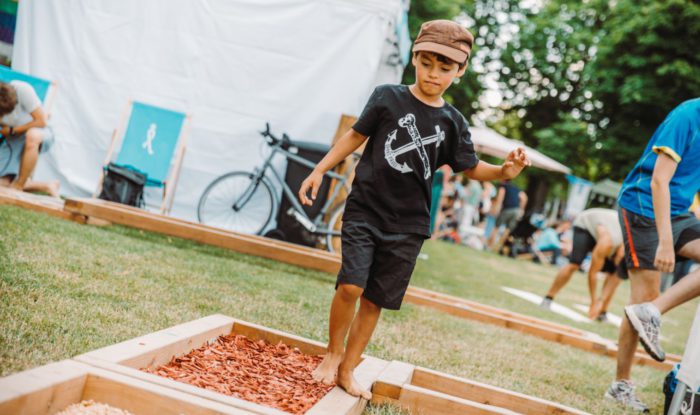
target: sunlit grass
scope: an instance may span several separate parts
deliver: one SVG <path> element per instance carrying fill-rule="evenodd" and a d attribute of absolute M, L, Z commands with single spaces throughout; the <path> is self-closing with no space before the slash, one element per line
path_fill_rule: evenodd
<path fill-rule="evenodd" d="M 102 228 L 79 225 L 11 207 L 0 208 L 0 376 L 58 360 L 210 314 L 220 313 L 322 341 L 327 341 L 327 311 L 333 292 L 334 276 L 172 238 L 117 226 Z M 465 320 L 406 303 L 400 312 L 384 312 L 367 352 L 379 358 L 400 360 L 555 401 L 594 413 L 618 413 L 617 409 L 601 399 L 614 373 L 615 360 L 496 327 Z M 547 312 L 501 291 L 502 284 L 543 294 L 554 276 L 554 268 L 516 261 L 447 244 L 428 242 L 423 249 L 430 259 L 418 261 L 413 284 L 575 326 L 571 321 Z M 696 303 L 672 312 L 663 334 L 670 339 L 664 344 L 669 350 L 682 351 Z M 659 412 L 664 402 L 660 390 L 665 373 L 647 368 L 633 369 L 643 399 Z M 587 299 L 582 275 L 565 288 L 558 300 L 568 305 Z M 613 339 L 617 331 L 610 325 L 582 324 L 577 325 Z M 391 406 L 369 408 L 365 413 L 376 415 L 400 414 Z M 620 315 L 626 289 L 624 285 L 612 310 Z"/>

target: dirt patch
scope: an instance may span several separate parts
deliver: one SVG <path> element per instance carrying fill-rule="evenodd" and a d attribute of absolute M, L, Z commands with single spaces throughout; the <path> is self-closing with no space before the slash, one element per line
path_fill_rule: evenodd
<path fill-rule="evenodd" d="M 168 364 L 155 368 L 141 369 L 144 371 L 168 378 L 295 414 L 303 414 L 331 390 L 333 385 L 328 386 L 313 380 L 311 374 L 323 357 L 306 355 L 296 348 L 292 348 L 282 343 L 273 345 L 262 340 L 254 341 L 242 335 L 221 336 L 213 343 L 194 350 L 184 356 L 172 359 Z"/>

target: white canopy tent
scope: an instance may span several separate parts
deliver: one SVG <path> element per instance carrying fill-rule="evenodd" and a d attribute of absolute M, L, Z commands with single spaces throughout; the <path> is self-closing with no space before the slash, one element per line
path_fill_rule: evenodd
<path fill-rule="evenodd" d="M 518 147 L 523 147 L 527 152 L 528 156 L 532 162 L 533 166 L 548 170 L 566 174 L 570 173 L 570 169 L 564 165 L 532 148 L 529 147 L 519 141 L 508 138 L 487 127 L 470 127 L 471 138 L 475 146 L 476 151 L 500 158 L 505 158 L 510 152 Z"/>
<path fill-rule="evenodd" d="M 190 114 L 193 120 L 172 212 L 174 216 L 194 220 L 196 202 L 207 184 L 219 175 L 231 170 L 250 170 L 261 163 L 264 144 L 258 133 L 268 120 L 276 134 L 288 133 L 292 138 L 323 143 L 331 142 L 341 114 L 359 114 L 369 94 L 377 84 L 399 82 L 403 71 L 399 49 L 405 49 L 405 37 L 397 36 L 397 26 L 403 22 L 404 2 L 400 0 L 148 0 L 99 1 L 95 0 L 22 0 L 19 7 L 12 68 L 57 82 L 58 87 L 50 121 L 57 140 L 50 152 L 42 156 L 34 177 L 38 180 L 61 179 L 62 193 L 71 196 L 89 196 L 95 189 L 113 130 L 117 125 L 130 99 Z M 158 200 L 159 196 L 147 193 L 147 199 Z"/>

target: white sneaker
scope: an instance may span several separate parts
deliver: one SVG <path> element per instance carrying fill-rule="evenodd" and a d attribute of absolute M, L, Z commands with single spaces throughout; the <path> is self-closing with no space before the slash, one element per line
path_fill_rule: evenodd
<path fill-rule="evenodd" d="M 661 315 L 658 309 L 650 303 L 641 303 L 625 307 L 625 313 L 633 328 L 637 331 L 641 343 L 645 350 L 656 360 L 661 362 L 665 360 L 665 353 L 662 349 L 659 342 L 661 323 Z"/>
<path fill-rule="evenodd" d="M 631 381 L 627 380 L 621 380 L 613 382 L 604 395 L 606 399 L 612 400 L 625 407 L 626 408 L 631 409 L 638 412 L 647 413 L 649 412 L 648 407 L 637 398 L 634 391 L 635 388 Z"/>

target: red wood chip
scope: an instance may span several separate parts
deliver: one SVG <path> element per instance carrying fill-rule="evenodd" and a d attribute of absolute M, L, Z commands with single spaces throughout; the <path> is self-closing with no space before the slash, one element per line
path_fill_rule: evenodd
<path fill-rule="evenodd" d="M 254 341 L 242 335 L 221 336 L 213 343 L 193 350 L 185 356 L 174 358 L 167 364 L 156 368 L 146 368 L 140 370 L 150 373 L 278 409 L 294 414 L 303 414 L 331 390 L 334 385 L 325 385 L 313 380 L 311 373 L 322 360 L 322 356 L 312 356 L 303 354 L 297 349 L 281 343 L 273 345 L 262 340 Z"/>

